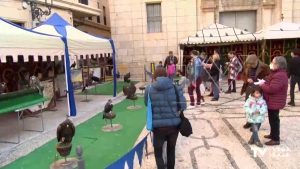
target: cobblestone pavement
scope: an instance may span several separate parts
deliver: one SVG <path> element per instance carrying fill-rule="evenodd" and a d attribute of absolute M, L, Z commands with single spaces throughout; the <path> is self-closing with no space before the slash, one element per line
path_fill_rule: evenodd
<path fill-rule="evenodd" d="M 222 169 L 226 168 L 241 169 L 256 169 L 260 168 L 265 169 L 299 169 L 300 167 L 300 109 L 300 94 L 296 91 L 296 107 L 287 106 L 280 114 L 281 126 L 281 146 L 276 146 L 259 148 L 247 144 L 251 134 L 249 130 L 242 127 L 246 121 L 243 109 L 244 98 L 237 93 L 227 94 L 222 93 L 218 102 L 210 102 L 210 97 L 205 96 L 206 104 L 185 111 L 185 115 L 190 119 L 193 127 L 193 135 L 188 138 L 179 136 L 176 149 L 176 169 Z M 142 169 L 152 169 L 156 168 L 153 152 L 153 147 L 150 151 L 148 158 L 145 159 Z M 267 117 L 259 133 L 260 138 L 263 143 L 269 141 L 262 136 L 269 133 L 269 123 Z"/>

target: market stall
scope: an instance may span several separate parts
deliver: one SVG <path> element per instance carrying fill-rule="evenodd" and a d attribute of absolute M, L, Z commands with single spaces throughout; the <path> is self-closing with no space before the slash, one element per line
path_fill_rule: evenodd
<path fill-rule="evenodd" d="M 92 67 L 93 62 L 99 63 L 100 66 L 103 66 L 103 62 L 105 62 L 104 64 L 110 60 L 111 57 L 112 63 L 113 77 L 114 85 L 116 85 L 116 76 L 114 50 L 113 40 L 109 39 L 102 38 L 90 35 L 75 28 L 68 23 L 61 17 L 57 14 L 55 12 L 52 16 L 41 25 L 33 29 L 33 30 L 38 32 L 45 33 L 62 37 L 65 43 L 66 47 L 66 52 L 68 52 L 71 58 L 69 63 L 71 64 L 75 62 L 77 66 L 75 68 Z M 83 81 L 83 86 L 85 86 L 86 80 L 84 75 L 81 80 Z M 114 88 L 114 96 L 116 96 L 116 86 Z M 103 75 L 100 71 L 98 74 Z"/>
<path fill-rule="evenodd" d="M 68 70 L 70 66 L 68 62 L 69 56 L 65 49 L 65 44 L 61 37 L 36 32 L 22 28 L 1 18 L 0 19 L 0 69 L 1 75 L 0 79 L 1 83 L 6 83 L 7 88 L 2 92 L 7 93 L 16 92 L 20 90 L 28 88 L 29 77 L 36 76 L 41 80 L 50 80 L 54 78 L 55 70 L 52 63 L 55 61 L 59 62 L 61 69 Z M 73 86 L 68 83 L 71 79 L 70 72 L 66 71 L 65 77 L 67 85 L 66 89 L 68 98 L 69 110 L 68 114 L 72 116 L 76 116 L 76 109 L 73 91 Z M 50 102 L 54 96 L 49 94 L 54 92 L 47 92 L 49 88 L 45 88 L 43 93 L 49 98 Z M 43 85 L 46 86 L 50 83 L 47 82 Z M 53 84 L 51 88 L 55 88 Z"/>
<path fill-rule="evenodd" d="M 272 25 L 261 30 L 256 32 L 255 35 L 260 41 L 261 42 L 261 46 L 260 55 L 262 60 L 267 63 L 270 63 L 273 57 L 278 56 L 284 56 L 288 59 L 291 57 L 290 52 L 297 47 L 300 47 L 300 40 L 299 42 L 300 34 L 300 24 L 285 22 L 281 22 L 274 25 Z"/>
<path fill-rule="evenodd" d="M 195 49 L 201 52 L 206 52 L 207 55 L 210 56 L 213 54 L 213 49 L 219 49 L 221 57 L 221 61 L 224 62 L 227 60 L 227 53 L 230 51 L 235 51 L 240 58 L 241 59 L 248 54 L 254 53 L 258 55 L 259 50 L 258 47 L 257 39 L 254 34 L 247 31 L 232 27 L 227 26 L 220 24 L 213 24 L 207 27 L 206 27 L 199 31 L 194 35 L 186 38 L 181 41 L 180 42 L 181 55 L 183 56 L 182 60 L 184 65 L 188 64 L 190 51 Z M 184 70 L 184 66 L 182 69 Z"/>

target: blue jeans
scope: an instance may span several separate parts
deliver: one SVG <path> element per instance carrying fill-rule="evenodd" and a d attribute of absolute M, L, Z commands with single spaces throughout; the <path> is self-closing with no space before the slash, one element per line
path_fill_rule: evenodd
<path fill-rule="evenodd" d="M 219 99 L 219 91 L 220 93 L 219 84 L 219 77 L 218 76 L 220 75 L 215 75 L 217 76 L 212 76 L 212 81 L 213 79 L 212 84 L 213 98 L 215 99 Z"/>
<path fill-rule="evenodd" d="M 252 134 L 251 139 L 253 139 L 254 143 L 258 141 L 260 141 L 258 134 L 259 128 L 260 130 L 261 123 L 254 123 L 250 124 L 252 125 Z"/>

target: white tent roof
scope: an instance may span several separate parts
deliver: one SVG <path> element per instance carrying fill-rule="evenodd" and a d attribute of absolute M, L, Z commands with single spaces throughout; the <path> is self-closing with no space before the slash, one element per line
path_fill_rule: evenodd
<path fill-rule="evenodd" d="M 112 48 L 109 39 L 106 39 L 93 36 L 79 30 L 70 25 L 57 14 L 55 12 L 45 23 L 40 26 L 33 29 L 33 30 L 38 32 L 45 33 L 58 36 L 65 36 L 67 39 L 68 43 L 68 47 L 70 55 L 94 55 L 104 53 L 112 53 Z M 64 33 L 60 32 L 62 29 L 66 31 L 64 32 Z"/>
<path fill-rule="evenodd" d="M 281 22 L 274 25 L 268 27 L 255 33 L 255 36 L 259 39 L 281 39 L 296 38 L 300 38 L 300 24 L 284 22 Z"/>
<path fill-rule="evenodd" d="M 256 37 L 251 33 L 244 30 L 238 29 L 239 28 L 230 27 L 220 24 L 213 24 L 209 26 L 196 33 L 196 36 L 190 36 L 187 38 L 183 39 L 180 43 L 181 44 L 203 44 L 222 43 L 236 42 L 247 41 L 255 41 Z"/>
<path fill-rule="evenodd" d="M 5 20 L 0 17 L 0 58 L 1 62 L 6 62 L 6 56 L 12 56 L 15 63 L 18 59 L 18 55 L 24 55 L 24 62 L 28 61 L 28 56 L 30 55 L 34 56 L 34 60 L 37 61 L 39 55 L 43 56 L 43 60 L 46 60 L 47 56 L 51 56 L 52 61 L 55 56 L 64 55 L 64 44 L 60 37 L 57 37 L 49 35 L 42 34 L 27 30 Z"/>

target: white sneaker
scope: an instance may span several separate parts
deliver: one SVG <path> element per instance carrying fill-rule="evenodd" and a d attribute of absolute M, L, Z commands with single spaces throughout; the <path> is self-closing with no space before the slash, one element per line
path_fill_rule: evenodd
<path fill-rule="evenodd" d="M 201 102 L 201 105 L 205 105 L 205 102 Z"/>
<path fill-rule="evenodd" d="M 195 108 L 195 104 L 194 106 L 190 105 L 187 107 L 187 110 L 194 109 Z"/>

